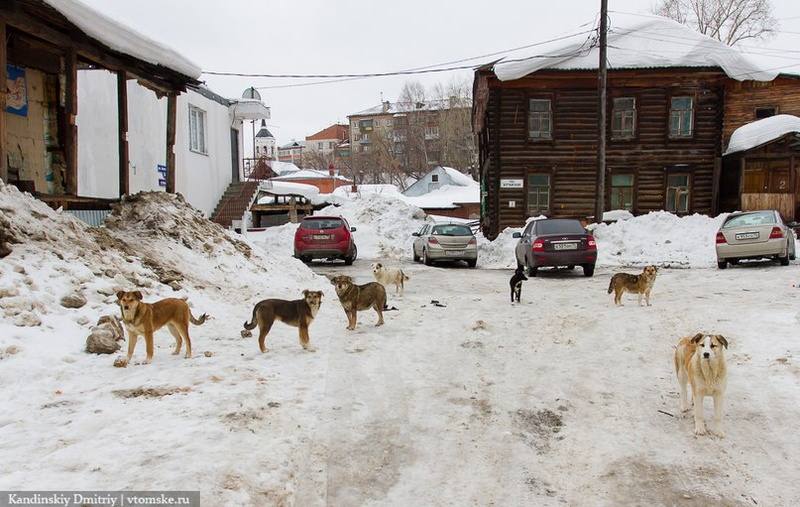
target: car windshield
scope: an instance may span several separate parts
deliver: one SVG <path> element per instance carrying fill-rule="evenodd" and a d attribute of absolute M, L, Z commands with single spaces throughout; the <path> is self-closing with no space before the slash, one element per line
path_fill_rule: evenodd
<path fill-rule="evenodd" d="M 539 222 L 536 227 L 536 233 L 539 235 L 566 233 L 571 234 L 584 234 L 585 230 L 583 226 L 579 221 L 573 220 L 564 220 L 552 219 Z"/>
<path fill-rule="evenodd" d="M 432 234 L 435 235 L 458 236 L 471 236 L 472 234 L 471 230 L 469 227 L 462 225 L 438 225 L 433 227 Z"/>
<path fill-rule="evenodd" d="M 748 213 L 730 216 L 724 224 L 722 228 L 727 228 L 744 226 L 767 225 L 776 223 L 775 214 L 769 210 L 764 212 Z"/>
<path fill-rule="evenodd" d="M 313 219 L 306 219 L 301 222 L 301 227 L 309 229 L 315 229 L 319 230 L 339 228 L 343 226 L 342 220 L 333 218 L 315 218 Z"/>

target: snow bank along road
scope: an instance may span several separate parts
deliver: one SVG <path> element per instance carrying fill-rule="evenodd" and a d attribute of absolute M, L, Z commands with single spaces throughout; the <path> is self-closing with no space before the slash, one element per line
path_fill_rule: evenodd
<path fill-rule="evenodd" d="M 544 272 L 524 283 L 521 305 L 509 303 L 509 270 L 485 270 L 386 262 L 411 274 L 402 298 L 389 287 L 389 306 L 399 310 L 386 313 L 386 325 L 375 329 L 375 312 L 360 312 L 356 331 L 345 331 L 346 320 L 331 287 L 325 304 L 342 314 L 325 328 L 312 324 L 312 337 L 330 337 L 320 351 L 327 354 L 323 409 L 307 463 L 297 483 L 296 505 L 791 505 L 800 493 L 795 475 L 800 466 L 800 441 L 793 436 L 800 413 L 800 369 L 797 364 L 800 290 L 791 286 L 800 282 L 800 266 L 744 265 L 726 270 L 661 270 L 652 293 L 652 307 L 637 307 L 636 297 L 627 293 L 618 309 L 606 291 L 612 270 L 599 268 L 593 278 L 584 278 L 580 271 Z M 681 416 L 672 356 L 678 338 L 698 332 L 723 333 L 728 339 L 729 382 L 724 411 L 726 439 L 694 436 L 691 416 Z M 373 280 L 367 260 L 358 260 L 352 268 L 337 264 L 312 264 L 314 271 L 324 275 L 349 274 L 360 284 Z M 706 399 L 706 418 L 711 416 L 710 399 Z"/>

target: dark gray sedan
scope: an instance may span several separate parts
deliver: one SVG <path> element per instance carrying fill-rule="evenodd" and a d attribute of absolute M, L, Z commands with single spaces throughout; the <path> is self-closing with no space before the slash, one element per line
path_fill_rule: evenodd
<path fill-rule="evenodd" d="M 528 268 L 528 276 L 535 277 L 539 268 L 548 266 L 573 268 L 577 265 L 582 266 L 584 276 L 589 277 L 593 275 L 597 258 L 597 250 L 595 238 L 587 232 L 582 223 L 576 219 L 542 219 L 529 222 L 522 233 L 517 232 L 513 234 L 513 238 L 519 238 L 515 251 L 516 262 L 518 267 Z"/>

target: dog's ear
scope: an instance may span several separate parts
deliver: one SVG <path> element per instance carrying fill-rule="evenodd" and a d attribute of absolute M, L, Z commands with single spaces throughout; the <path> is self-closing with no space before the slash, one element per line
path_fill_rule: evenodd
<path fill-rule="evenodd" d="M 324 292 L 322 291 L 318 291 L 321 299 L 322 297 L 323 295 L 324 297 Z"/>
<path fill-rule="evenodd" d="M 705 335 L 702 333 L 698 333 L 692 337 L 690 341 L 695 344 L 699 343 L 703 339 Z"/>
<path fill-rule="evenodd" d="M 116 294 L 118 300 L 121 299 L 125 292 L 120 290 L 121 291 L 117 291 Z"/>
<path fill-rule="evenodd" d="M 308 296 L 309 291 L 308 289 L 304 289 L 302 292 L 302 293 L 304 296 Z"/>
<path fill-rule="evenodd" d="M 728 347 L 728 342 L 726 338 L 724 336 L 720 335 L 716 335 L 717 338 L 723 346 L 727 349 Z"/>
<path fill-rule="evenodd" d="M 137 290 L 138 291 L 134 291 L 133 293 L 137 300 L 141 301 L 142 299 L 143 301 L 143 296 L 141 292 Z"/>

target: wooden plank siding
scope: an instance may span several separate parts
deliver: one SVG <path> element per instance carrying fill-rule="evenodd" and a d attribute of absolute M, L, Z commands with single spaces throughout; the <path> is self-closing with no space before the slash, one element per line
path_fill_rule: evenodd
<path fill-rule="evenodd" d="M 725 119 L 723 133 L 724 145 L 726 146 L 733 132 L 740 127 L 758 119 L 755 111 L 759 108 L 775 108 L 775 114 L 789 114 L 800 117 L 800 76 L 784 75 L 779 75 L 774 81 L 762 82 L 749 81 L 741 82 L 730 80 L 726 86 L 726 94 L 724 112 Z"/>
<path fill-rule="evenodd" d="M 597 111 L 598 94 L 596 72 L 544 70 L 514 81 L 500 82 L 490 71 L 478 70 L 476 80 L 485 79 L 490 90 L 483 104 L 476 104 L 476 110 L 484 120 L 478 131 L 482 182 L 486 191 L 486 215 L 482 226 L 487 237 L 494 238 L 506 227 L 520 227 L 531 214 L 527 209 L 527 175 L 533 172 L 548 172 L 551 176 L 550 208 L 545 215 L 553 217 L 573 217 L 594 219 L 598 144 Z M 632 213 L 639 214 L 665 209 L 666 173 L 683 169 L 690 174 L 689 213 L 710 213 L 713 209 L 715 163 L 720 158 L 724 74 L 715 69 L 656 69 L 629 71 L 610 71 L 608 77 L 608 140 L 606 150 L 607 175 L 605 209 L 609 207 L 611 191 L 610 175 L 616 173 L 634 174 L 634 199 Z M 693 96 L 695 117 L 692 138 L 683 140 L 672 140 L 667 137 L 671 96 Z M 552 102 L 552 140 L 529 140 L 527 130 L 528 98 L 550 98 Z M 612 106 L 614 97 L 634 97 L 636 101 L 636 133 L 634 139 L 616 140 L 611 133 Z M 523 179 L 523 188 L 500 188 L 500 179 Z"/>

